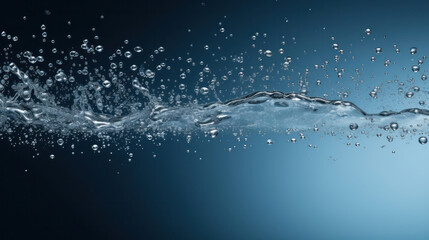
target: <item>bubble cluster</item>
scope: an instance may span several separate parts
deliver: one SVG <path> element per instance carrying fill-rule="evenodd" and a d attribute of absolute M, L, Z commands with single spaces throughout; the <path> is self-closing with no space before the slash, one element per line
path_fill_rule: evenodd
<path fill-rule="evenodd" d="M 62 50 L 51 35 L 49 24 L 40 25 L 40 34 L 30 39 L 36 43 L 25 46 L 19 44 L 25 36 L 14 36 L 2 30 L 0 39 L 5 46 L 0 54 L 2 60 L 0 68 L 0 137 L 14 145 L 28 145 L 37 149 L 38 144 L 44 144 L 53 148 L 72 149 L 73 155 L 79 142 L 86 141 L 85 149 L 97 154 L 109 148 L 120 148 L 126 152 L 129 159 L 134 155 L 129 152 L 130 141 L 142 148 L 147 141 L 157 146 L 168 140 L 191 142 L 200 141 L 221 141 L 222 137 L 231 135 L 246 149 L 251 146 L 247 141 L 250 132 L 257 132 L 269 144 L 284 142 L 299 144 L 307 142 L 314 149 L 318 148 L 310 141 L 312 135 L 336 136 L 347 141 L 346 146 L 363 146 L 365 141 L 354 140 L 362 136 L 375 136 L 388 142 L 412 136 L 421 144 L 426 144 L 428 111 L 417 106 L 425 106 L 426 57 L 417 54 L 417 47 L 411 47 L 407 58 L 411 58 L 412 64 L 402 65 L 395 56 L 402 57 L 398 45 L 389 48 L 379 42 L 365 53 L 334 36 L 327 39 L 323 46 L 315 45 L 314 49 L 298 50 L 299 38 L 285 34 L 271 42 L 269 33 L 255 32 L 248 36 L 239 50 L 230 50 L 234 40 L 233 28 L 225 27 L 223 23 L 213 27 L 213 39 L 199 39 L 189 43 L 187 47 L 170 53 L 170 46 L 147 47 L 144 43 L 127 39 L 112 50 L 105 44 L 95 28 L 91 29 L 92 35 L 82 36 L 77 45 Z M 369 101 L 375 105 L 387 96 L 396 96 L 402 109 L 389 110 L 390 105 L 377 113 L 368 113 L 352 102 Z M 365 71 L 368 64 L 384 71 L 386 80 L 380 80 Z M 367 27 L 360 37 L 360 41 L 374 41 L 377 34 Z M 271 133 L 286 135 L 282 141 L 272 138 Z M 405 73 L 399 77 L 389 72 L 397 70 Z M 68 31 L 63 38 L 76 39 Z M 125 139 L 126 144 L 118 144 Z M 284 92 L 274 90 L 281 88 Z M 53 153 L 49 158 L 55 158 Z"/>

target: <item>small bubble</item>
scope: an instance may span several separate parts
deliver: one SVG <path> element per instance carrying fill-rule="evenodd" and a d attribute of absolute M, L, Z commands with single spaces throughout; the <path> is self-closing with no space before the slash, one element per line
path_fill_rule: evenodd
<path fill-rule="evenodd" d="M 427 143 L 428 141 L 427 137 L 423 136 L 421 136 L 421 138 L 420 136 L 418 140 L 419 142 L 419 143 L 423 145 Z"/>
<path fill-rule="evenodd" d="M 126 51 L 124 54 L 125 57 L 127 58 L 131 58 L 132 57 L 132 53 L 130 51 Z"/>
<path fill-rule="evenodd" d="M 358 124 L 356 123 L 351 123 L 349 126 L 350 129 L 353 130 L 353 131 L 358 129 Z"/>
<path fill-rule="evenodd" d="M 102 52 L 103 50 L 103 46 L 99 45 L 97 46 L 96 46 L 95 50 L 98 52 Z"/>
<path fill-rule="evenodd" d="M 395 129 L 396 131 L 399 127 L 398 123 L 394 122 L 393 122 L 391 123 L 390 124 L 390 128 L 395 131 Z"/>
<path fill-rule="evenodd" d="M 211 138 L 215 138 L 218 134 L 219 133 L 217 129 L 213 129 L 209 131 L 209 133 L 211 137 Z"/>
<path fill-rule="evenodd" d="M 410 54 L 415 55 L 417 52 L 417 48 L 416 47 L 412 47 L 411 49 L 410 47 Z"/>
<path fill-rule="evenodd" d="M 149 78 L 154 78 L 155 77 L 155 73 L 151 70 L 149 69 L 148 68 L 145 72 L 146 77 Z"/>
<path fill-rule="evenodd" d="M 370 35 L 371 33 L 371 29 L 369 28 L 368 27 L 365 31 L 366 36 L 367 35 Z"/>
<path fill-rule="evenodd" d="M 381 47 L 377 47 L 375 50 L 377 54 L 381 53 L 382 52 L 382 48 Z"/>
<path fill-rule="evenodd" d="M 138 53 L 142 52 L 143 50 L 143 48 L 139 46 L 135 46 L 137 47 L 134 47 L 134 51 Z"/>
<path fill-rule="evenodd" d="M 208 94 L 209 90 L 208 88 L 204 87 L 203 86 L 200 90 L 201 94 L 205 95 Z"/>
<path fill-rule="evenodd" d="M 406 95 L 407 98 L 409 98 L 413 97 L 414 93 L 412 92 L 407 92 Z"/>
<path fill-rule="evenodd" d="M 271 50 L 266 50 L 264 53 L 266 57 L 272 57 L 273 54 Z"/>
<path fill-rule="evenodd" d="M 111 86 L 111 82 L 107 80 L 104 80 L 103 82 L 103 86 L 106 88 L 110 88 Z"/>
<path fill-rule="evenodd" d="M 420 66 L 416 65 L 413 65 L 412 68 L 413 73 L 414 72 L 418 72 L 420 70 Z"/>

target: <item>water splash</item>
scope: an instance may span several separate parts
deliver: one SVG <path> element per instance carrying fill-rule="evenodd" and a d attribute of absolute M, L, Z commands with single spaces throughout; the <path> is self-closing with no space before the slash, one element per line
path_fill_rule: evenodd
<path fill-rule="evenodd" d="M 29 50 L 20 51 L 12 57 L 14 44 L 9 44 L 0 55 L 5 60 L 0 72 L 4 76 L 0 81 L 0 135 L 23 131 L 25 135 L 31 130 L 39 142 L 43 142 L 43 134 L 96 136 L 108 141 L 112 135 L 123 135 L 129 133 L 146 136 L 150 141 L 157 137 L 162 138 L 168 133 L 187 135 L 187 142 L 189 134 L 203 132 L 214 138 L 224 131 L 275 132 L 283 133 L 292 131 L 299 132 L 322 130 L 327 133 L 377 135 L 382 131 L 395 131 L 401 135 L 427 135 L 429 110 L 418 108 L 408 108 L 398 111 L 385 111 L 377 113 L 369 113 L 352 102 L 345 100 L 351 93 L 346 81 L 337 81 L 339 88 L 333 88 L 339 100 L 329 100 L 328 94 L 316 92 L 316 97 L 309 97 L 313 81 L 316 87 L 326 85 L 318 78 L 311 79 L 310 74 L 322 72 L 325 78 L 329 79 L 327 72 L 329 61 L 314 65 L 314 70 L 298 71 L 294 64 L 299 61 L 299 57 L 283 56 L 286 43 L 283 39 L 278 53 L 263 46 L 252 54 L 247 51 L 229 55 L 221 53 L 219 57 L 215 54 L 198 59 L 190 56 L 156 60 L 156 56 L 166 53 L 162 46 L 152 52 L 148 60 L 134 60 L 135 56 L 143 53 L 143 48 L 139 46 L 128 47 L 128 41 L 109 56 L 107 64 L 99 63 L 100 54 L 106 51 L 103 46 L 85 39 L 79 49 L 64 52 L 52 47 L 51 52 L 62 57 L 36 56 Z M 421 92 L 419 87 L 413 86 L 411 91 L 403 91 L 406 84 L 395 80 L 387 80 L 385 85 L 399 83 L 398 91 L 410 100 Z M 326 47 L 335 50 L 334 61 L 338 63 L 341 57 L 346 60 L 347 55 L 342 48 L 343 44 L 335 43 Z M 270 82 L 286 82 L 291 91 L 267 91 Z M 375 101 L 389 88 L 381 84 L 370 91 L 369 96 Z M 363 68 L 354 70 L 350 76 L 356 87 L 359 83 Z M 335 78 L 346 77 L 347 70 L 336 66 L 332 68 Z M 257 65 L 244 66 L 245 59 L 258 59 Z M 261 36 L 257 33 L 251 37 L 252 50 Z M 387 53 L 380 46 L 374 50 L 378 55 Z M 420 72 L 420 67 L 414 64 L 411 68 L 413 73 Z M 2 36 L 15 42 L 19 41 L 2 32 Z M 43 31 L 42 42 L 48 41 L 48 35 Z M 410 51 L 412 56 L 418 52 L 414 46 Z M 203 51 L 214 51 L 209 46 L 205 45 Z M 387 67 L 392 62 L 389 58 L 383 64 Z M 368 36 L 371 32 L 368 28 L 364 33 Z M 426 80 L 426 75 L 421 75 L 422 82 Z M 425 139 L 419 139 L 420 144 L 426 143 Z M 39 49 L 39 53 L 45 53 L 44 49 Z M 375 58 L 371 56 L 370 61 L 375 62 Z M 42 30 L 46 31 L 46 26 L 42 25 Z M 355 56 L 347 56 L 353 61 Z M 420 66 L 424 60 L 418 60 Z M 291 80 L 295 76 L 299 81 Z M 388 141 L 394 138 L 388 135 Z M 61 139 L 59 146 L 65 142 Z"/>
<path fill-rule="evenodd" d="M 12 122 L 16 125 L 23 125 L 47 127 L 51 130 L 65 131 L 65 130 L 90 133 L 105 132 L 113 132 L 131 130 L 138 132 L 188 132 L 215 128 L 220 129 L 249 129 L 283 131 L 287 129 L 312 130 L 316 127 L 325 127 L 329 129 L 347 130 L 351 123 L 357 124 L 360 128 L 384 128 L 392 122 L 400 122 L 402 127 L 417 126 L 427 122 L 429 117 L 429 111 L 425 109 L 414 108 L 406 109 L 398 112 L 390 111 L 385 111 L 378 113 L 367 113 L 352 102 L 337 100 L 328 100 L 318 97 L 310 97 L 305 95 L 293 93 L 285 93 L 277 91 L 259 91 L 246 96 L 220 103 L 213 103 L 204 105 L 192 104 L 185 106 L 168 107 L 158 103 L 152 106 L 148 106 L 142 110 L 120 117 L 92 112 L 34 103 L 19 104 L 9 100 L 0 99 L 0 110 L 2 122 Z"/>

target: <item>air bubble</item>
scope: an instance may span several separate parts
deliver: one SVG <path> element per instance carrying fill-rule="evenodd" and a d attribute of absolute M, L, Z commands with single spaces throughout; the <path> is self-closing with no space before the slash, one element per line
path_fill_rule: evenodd
<path fill-rule="evenodd" d="M 398 123 L 394 122 L 393 122 L 391 123 L 390 124 L 390 128 L 395 131 L 395 129 L 396 131 L 399 127 Z"/>
<path fill-rule="evenodd" d="M 356 123 L 351 123 L 349 126 L 350 129 L 354 131 L 358 129 L 358 124 Z"/>
<path fill-rule="evenodd" d="M 419 143 L 423 145 L 427 143 L 428 141 L 427 137 L 423 136 L 421 136 L 421 138 L 420 136 L 418 140 L 419 142 Z"/>

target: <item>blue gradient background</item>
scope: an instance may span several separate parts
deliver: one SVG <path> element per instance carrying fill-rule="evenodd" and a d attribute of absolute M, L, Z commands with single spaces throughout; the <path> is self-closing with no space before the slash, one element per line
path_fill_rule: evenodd
<path fill-rule="evenodd" d="M 0 169 L 1 191 L 0 206 L 0 239 L 40 238 L 45 239 L 427 239 L 429 235 L 429 176 L 428 147 L 417 143 L 417 136 L 397 137 L 389 144 L 385 138 L 360 136 L 350 141 L 343 136 L 328 136 L 320 133 L 306 133 L 306 140 L 292 144 L 287 141 L 296 135 L 250 133 L 248 142 L 238 142 L 231 132 L 221 132 L 217 138 L 209 142 L 202 136 L 187 144 L 184 137 L 178 141 L 166 141 L 156 148 L 150 143 L 135 151 L 131 164 L 121 152 L 95 154 L 87 150 L 92 142 L 81 143 L 84 153 L 72 156 L 68 150 L 56 149 L 41 150 L 41 158 L 32 159 L 33 152 L 25 147 L 12 147 L 4 139 L 1 144 L 2 162 Z M 373 100 L 368 94 L 374 87 L 397 74 L 399 80 L 406 82 L 404 90 L 416 85 L 425 91 L 427 83 L 420 81 L 419 76 L 428 69 L 426 61 L 421 67 L 420 73 L 412 73 L 408 68 L 425 54 L 429 54 L 427 4 L 422 1 L 241 1 L 224 2 L 207 0 L 204 8 L 199 1 L 174 2 L 152 1 L 111 3 L 103 2 L 70 3 L 42 2 L 30 4 L 5 3 L 10 11 L 0 16 L 2 26 L 17 34 L 39 28 L 41 23 L 48 21 L 66 22 L 69 18 L 74 19 L 76 34 L 95 24 L 104 40 L 105 49 L 114 49 L 126 38 L 148 49 L 165 46 L 169 56 L 183 55 L 183 48 L 191 42 L 203 46 L 210 41 L 219 21 L 225 22 L 225 28 L 235 36 L 224 48 L 226 52 L 239 52 L 250 49 L 250 38 L 256 31 L 268 33 L 273 51 L 277 49 L 282 35 L 297 37 L 297 44 L 285 48 L 288 55 L 302 57 L 293 67 L 299 72 L 325 60 L 333 61 L 331 35 L 346 51 L 351 50 L 355 60 L 336 64 L 347 70 L 340 86 L 336 84 L 337 79 L 331 69 L 329 80 L 310 73 L 310 95 L 317 96 L 327 93 L 332 100 L 338 98 L 336 94 L 339 87 L 351 87 L 349 99 L 368 112 L 418 107 L 418 100 L 427 100 L 423 90 L 410 99 L 405 99 L 403 94 L 397 94 L 396 84 Z M 348 77 L 362 64 L 366 65 L 361 78 L 366 81 L 356 90 Z M 268 90 L 292 91 L 285 82 L 276 81 L 278 76 L 272 75 Z M 360 41 L 367 26 L 372 29 L 375 40 Z M 379 45 L 385 52 L 373 64 L 369 60 Z M 23 14 L 34 20 L 24 28 L 18 23 Z M 382 63 L 389 57 L 398 63 L 385 68 Z M 413 45 L 419 48 L 419 54 L 413 57 L 408 52 Z M 42 16 L 45 9 L 51 9 L 53 21 Z M 393 53 L 392 44 L 397 44 L 402 52 L 397 55 Z M 61 32 L 62 25 L 51 23 L 52 29 Z M 107 16 L 104 23 L 96 23 L 100 14 Z M 315 87 L 314 82 L 319 77 L 323 82 L 322 87 Z M 316 54 L 302 54 L 306 50 L 318 49 Z M 56 155 L 55 161 L 47 158 L 54 150 Z M 265 143 L 269 137 L 276 143 L 270 146 Z M 416 78 L 416 84 L 405 81 L 411 77 Z M 222 100 L 238 96 L 224 95 Z M 185 33 L 190 26 L 193 34 Z M 360 142 L 360 147 L 353 146 L 355 142 Z M 316 150 L 307 144 L 317 145 Z M 290 23 L 283 22 L 286 16 Z M 230 152 L 226 149 L 237 146 Z"/>

